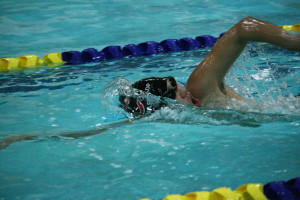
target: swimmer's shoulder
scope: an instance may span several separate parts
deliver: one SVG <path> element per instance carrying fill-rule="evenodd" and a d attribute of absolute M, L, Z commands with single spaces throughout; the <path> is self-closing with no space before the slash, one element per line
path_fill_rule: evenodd
<path fill-rule="evenodd" d="M 202 99 L 201 104 L 201 108 L 206 109 L 226 109 L 227 106 L 228 108 L 229 99 L 226 95 L 219 91 L 215 91 L 217 92 L 212 92 L 211 94 L 207 95 Z"/>
<path fill-rule="evenodd" d="M 246 99 L 241 96 L 231 87 L 225 84 L 217 90 L 216 90 L 202 99 L 202 102 L 201 107 L 205 109 L 226 109 L 243 110 L 248 106 L 255 107 L 259 106 L 259 103 L 253 100 Z"/>

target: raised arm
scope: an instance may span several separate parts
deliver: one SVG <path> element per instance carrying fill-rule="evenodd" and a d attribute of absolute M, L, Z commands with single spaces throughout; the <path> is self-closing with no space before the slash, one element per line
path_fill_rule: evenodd
<path fill-rule="evenodd" d="M 212 49 L 210 53 L 198 66 L 192 73 L 187 84 L 187 89 L 195 96 L 201 99 L 217 90 L 221 90 L 224 85 L 223 81 L 226 74 L 232 65 L 242 52 L 248 41 L 266 42 L 293 51 L 300 51 L 300 35 L 293 36 L 289 35 L 286 31 L 271 23 L 259 20 L 251 17 L 247 17 L 236 24 L 224 35 L 219 39 Z"/>

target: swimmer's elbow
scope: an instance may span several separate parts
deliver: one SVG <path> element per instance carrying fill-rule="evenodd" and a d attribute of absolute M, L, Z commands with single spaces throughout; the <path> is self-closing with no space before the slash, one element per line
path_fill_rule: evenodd
<path fill-rule="evenodd" d="M 250 16 L 243 18 L 239 23 L 243 24 L 247 24 L 252 23 L 257 21 L 258 20 L 253 17 Z"/>
<path fill-rule="evenodd" d="M 252 17 L 249 16 L 243 19 L 237 24 L 240 30 L 246 31 L 251 29 L 253 25 L 257 23 L 258 21 L 258 20 Z"/>
<path fill-rule="evenodd" d="M 235 30 L 231 32 L 235 34 L 231 35 L 239 39 L 240 42 L 245 42 L 249 41 L 249 36 L 258 22 L 258 20 L 252 17 L 248 16 L 237 23 L 232 29 L 233 30 Z"/>
<path fill-rule="evenodd" d="M 243 19 L 237 24 L 238 30 L 241 35 L 250 32 L 254 29 L 255 29 L 255 28 L 259 22 L 260 21 L 252 17 L 249 16 Z"/>

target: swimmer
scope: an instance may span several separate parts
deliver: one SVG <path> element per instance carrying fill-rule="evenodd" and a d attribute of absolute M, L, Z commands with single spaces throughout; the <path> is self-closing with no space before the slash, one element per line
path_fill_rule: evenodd
<path fill-rule="evenodd" d="M 268 22 L 259 20 L 251 17 L 247 17 L 236 24 L 224 35 L 219 39 L 212 49 L 210 53 L 197 67 L 191 74 L 185 87 L 178 82 L 171 76 L 162 78 L 154 77 L 143 79 L 131 85 L 132 88 L 161 97 L 161 101 L 154 103 L 148 99 L 129 96 L 123 94 L 119 96 L 119 100 L 123 109 L 135 116 L 141 116 L 149 111 L 153 112 L 168 104 L 163 99 L 169 98 L 194 106 L 204 108 L 219 108 L 226 107 L 229 100 L 244 101 L 248 101 L 240 96 L 230 87 L 224 83 L 224 78 L 232 65 L 239 56 L 249 41 L 267 42 L 291 51 L 300 51 L 300 35 L 291 36 L 287 32 L 275 25 Z M 94 130 L 83 132 L 79 132 L 63 133 L 58 136 L 48 135 L 49 138 L 58 137 L 64 137 L 77 138 L 99 134 L 111 128 L 131 122 L 132 119 L 124 121 L 109 124 Z M 31 134 L 9 137 L 11 138 L 0 139 L 0 150 L 5 148 L 15 142 L 25 140 L 32 140 L 41 137 L 45 137 L 45 134 L 36 135 Z"/>
<path fill-rule="evenodd" d="M 201 107 L 205 109 L 211 109 L 226 108 L 230 101 L 236 101 L 248 103 L 250 102 L 239 95 L 230 87 L 224 83 L 224 79 L 227 73 L 235 61 L 239 56 L 249 41 L 262 42 L 266 42 L 291 51 L 300 51 L 300 35 L 291 35 L 286 31 L 274 24 L 251 17 L 247 17 L 236 24 L 217 41 L 210 53 L 196 68 L 191 74 L 185 87 L 178 82 L 172 77 L 168 77 L 162 78 L 154 77 L 143 79 L 133 84 L 132 87 L 157 96 L 164 98 L 170 98 L 194 106 Z M 154 111 L 165 105 L 155 106 L 150 105 L 145 99 L 141 101 L 136 98 L 124 95 L 120 95 L 119 101 L 124 110 L 136 116 L 144 114 L 147 110 Z"/>

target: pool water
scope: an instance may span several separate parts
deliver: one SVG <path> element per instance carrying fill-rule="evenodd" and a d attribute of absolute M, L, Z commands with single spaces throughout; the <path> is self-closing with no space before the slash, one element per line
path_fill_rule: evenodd
<path fill-rule="evenodd" d="M 113 80 L 120 77 L 133 81 L 151 76 L 173 76 L 184 83 L 192 71 L 205 56 L 209 53 L 210 49 L 200 49 L 192 51 L 102 62 L 101 63 L 38 69 L 0 74 L 0 139 L 29 134 L 38 135 L 32 139 L 15 142 L 0 151 L 0 199 L 137 199 L 142 198 L 161 199 L 171 193 L 184 194 L 189 192 L 206 190 L 210 191 L 218 187 L 227 186 L 233 189 L 243 184 L 252 182 L 265 183 L 278 180 L 287 180 L 299 176 L 300 166 L 300 132 L 300 104 L 294 96 L 300 92 L 299 53 L 286 51 L 270 45 L 250 43 L 228 75 L 226 81 L 244 96 L 265 104 L 266 108 L 258 111 L 251 108 L 246 111 L 224 110 L 203 110 L 176 103 L 142 119 L 123 124 L 109 125 L 126 119 L 118 111 L 117 102 L 105 100 L 100 94 L 104 87 Z M 28 54 L 42 56 L 48 53 L 72 50 L 81 50 L 91 47 L 101 49 L 109 45 L 137 44 L 146 41 L 161 41 L 168 38 L 192 37 L 209 34 L 216 37 L 244 17 L 251 16 L 273 22 L 279 25 L 300 23 L 300 4 L 293 1 L 228 1 L 222 4 L 217 1 L 203 1 L 199 2 L 183 0 L 161 1 L 65 1 L 11 1 L 5 0 L 0 2 L 0 22 L 1 26 L 0 33 L 0 57 L 16 57 Z M 65 134 L 99 133 L 74 139 Z"/>

